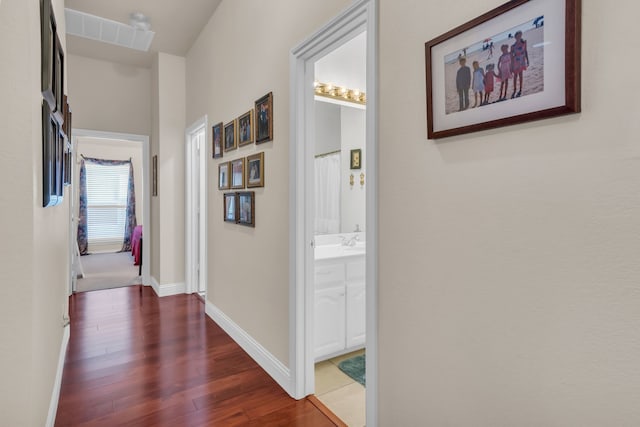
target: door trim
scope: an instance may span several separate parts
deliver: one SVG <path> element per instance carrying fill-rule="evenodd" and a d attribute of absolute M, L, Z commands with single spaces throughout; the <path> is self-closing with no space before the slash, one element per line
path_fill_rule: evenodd
<path fill-rule="evenodd" d="M 149 176 L 150 160 L 150 155 L 149 136 L 145 135 L 132 134 L 74 128 L 72 131 L 72 164 L 75 166 L 77 161 L 77 139 L 84 137 L 121 140 L 128 141 L 137 142 L 142 144 L 143 177 L 143 224 L 146 230 L 144 235 L 142 257 L 142 283 L 147 286 L 151 284 L 150 279 L 150 248 L 152 247 L 151 224 L 151 189 Z M 77 168 L 73 166 L 72 171 L 72 179 L 71 216 L 76 218 L 77 196 L 79 177 L 77 173 Z M 77 241 L 77 235 L 72 237 L 70 244 L 73 256 L 70 260 L 73 264 L 75 256 L 75 245 Z M 71 234 L 77 233 L 77 224 L 73 223 Z M 70 284 L 70 295 L 75 291 L 74 287 L 75 281 Z"/>
<path fill-rule="evenodd" d="M 378 145 L 377 126 L 378 110 L 377 89 L 378 85 L 377 70 L 378 0 L 356 0 L 354 4 L 313 35 L 292 50 L 290 56 L 290 73 L 291 77 L 290 94 L 290 198 L 289 215 L 291 219 L 289 238 L 289 280 L 290 284 L 289 307 L 289 362 L 291 374 L 291 389 L 295 398 L 301 398 L 314 392 L 313 341 L 308 338 L 313 336 L 313 249 L 311 245 L 313 234 L 313 222 L 310 217 L 313 211 L 313 178 L 314 100 L 313 85 L 314 65 L 317 60 L 362 32 L 367 30 L 367 81 L 366 140 L 367 166 L 366 213 L 367 235 L 366 270 L 367 313 L 366 374 L 366 426 L 377 426 L 378 389 L 377 376 L 378 366 L 377 335 L 378 329 L 377 318 L 378 296 L 377 287 L 378 231 L 377 198 L 378 160 Z"/>
<path fill-rule="evenodd" d="M 200 284 L 204 284 L 206 301 L 207 277 L 207 238 L 208 234 L 207 225 L 207 164 L 208 152 L 207 148 L 208 134 L 208 116 L 204 115 L 185 130 L 185 158 L 186 162 L 185 173 L 186 196 L 185 205 L 185 224 L 186 230 L 185 253 L 185 275 L 186 282 L 185 293 L 191 293 L 198 292 Z M 196 243 L 193 238 L 195 213 L 192 208 L 193 204 L 192 198 L 193 194 L 192 183 L 193 155 L 192 136 L 200 131 L 204 129 L 204 140 L 200 148 L 199 163 L 199 198 L 200 212 L 199 221 L 200 243 L 199 248 L 195 247 Z M 193 257 L 195 253 L 199 253 L 198 263 L 200 267 L 199 283 L 194 283 L 195 270 Z"/>

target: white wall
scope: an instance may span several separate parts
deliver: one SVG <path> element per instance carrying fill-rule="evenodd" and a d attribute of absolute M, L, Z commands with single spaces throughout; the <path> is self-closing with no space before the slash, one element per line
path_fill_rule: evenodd
<path fill-rule="evenodd" d="M 186 58 L 160 53 L 155 58 L 152 70 L 153 92 L 152 105 L 153 121 L 151 156 L 158 155 L 158 196 L 152 198 L 152 231 L 151 276 L 161 285 L 168 285 L 184 286 L 185 276 L 184 256 L 185 244 L 184 192 L 185 188 L 185 113 L 186 109 L 185 78 Z"/>
<path fill-rule="evenodd" d="M 74 55 L 67 55 L 68 65 L 67 69 L 69 82 L 69 101 L 73 114 L 73 128 L 86 129 L 143 135 L 150 135 L 151 127 L 151 69 L 138 67 Z"/>
<path fill-rule="evenodd" d="M 208 244 L 209 268 L 207 298 L 284 364 L 289 364 L 288 274 L 289 84 L 289 50 L 350 4 L 348 0 L 332 0 L 319 3 L 284 0 L 265 2 L 236 0 L 222 2 L 187 56 L 187 124 L 207 114 L 212 123 L 227 122 L 253 108 L 254 101 L 270 91 L 274 93 L 274 141 L 257 146 L 252 145 L 224 155 L 223 159 L 209 160 L 209 229 Z M 265 188 L 256 190 L 256 229 L 224 223 L 222 216 L 223 192 L 216 190 L 218 163 L 261 151 L 265 152 Z M 211 158 L 210 142 L 207 155 Z"/>
<path fill-rule="evenodd" d="M 380 0 L 380 211 L 379 298 L 380 390 L 379 409 L 381 426 L 635 426 L 640 424 L 640 310 L 639 278 L 640 228 L 640 107 L 633 87 L 640 64 L 636 50 L 640 34 L 635 17 L 640 10 L 637 2 L 625 0 L 612 4 L 595 0 L 583 0 L 582 114 L 434 141 L 426 139 L 424 42 L 504 3 L 500 0 L 436 1 Z"/>
<path fill-rule="evenodd" d="M 67 312 L 69 208 L 68 189 L 63 204 L 50 208 L 42 209 L 42 143 L 40 77 L 40 14 L 38 2 L 25 2 L 21 0 L 4 0 L 0 6 L 0 39 L 11 42 L 0 43 L 0 54 L 3 60 L 0 70 L 0 87 L 4 100 L 0 105 L 0 127 L 3 133 L 3 142 L 0 146 L 0 176 L 6 184 L 0 198 L 0 233 L 2 240 L 0 247 L 0 358 L 0 425 L 39 427 L 45 424 L 52 394 L 63 333 L 63 317 Z M 53 6 L 63 47 L 66 46 L 63 0 L 53 0 Z"/>
<path fill-rule="evenodd" d="M 335 104 L 319 101 L 315 101 L 315 154 L 320 155 L 341 150 L 341 130 L 340 121 L 341 119 L 340 106 Z"/>

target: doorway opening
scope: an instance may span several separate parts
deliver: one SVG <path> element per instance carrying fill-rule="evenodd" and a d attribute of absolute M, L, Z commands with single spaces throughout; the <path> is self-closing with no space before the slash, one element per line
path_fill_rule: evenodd
<path fill-rule="evenodd" d="M 207 117 L 204 116 L 189 127 L 185 132 L 186 148 L 186 216 L 185 268 L 186 274 L 186 293 L 197 293 L 206 300 L 206 284 L 207 270 L 206 256 L 207 226 L 206 222 L 207 214 L 206 210 L 207 204 L 206 193 L 207 161 Z"/>
<path fill-rule="evenodd" d="M 298 398 L 319 392 L 320 379 L 316 384 L 316 361 L 332 358 L 329 363 L 338 364 L 342 361 L 332 357 L 355 350 L 366 349 L 364 353 L 348 354 L 347 359 L 358 356 L 366 362 L 366 388 L 364 392 L 366 403 L 366 426 L 376 426 L 377 374 L 377 208 L 377 204 L 376 69 L 376 1 L 360 0 L 292 51 L 291 60 L 292 77 L 291 120 L 291 216 L 294 220 L 291 227 L 291 343 L 290 356 L 293 388 Z M 316 187 L 316 159 L 330 156 L 339 151 L 339 207 L 316 210 L 319 204 L 332 205 L 318 199 L 318 193 L 328 193 L 332 191 Z M 318 115 L 321 111 L 341 117 L 340 132 L 349 133 L 348 141 L 357 141 L 354 133 L 362 133 L 362 139 L 353 146 L 346 144 L 332 150 L 326 147 L 318 151 L 319 133 L 330 128 L 321 124 Z M 349 63 L 348 69 L 354 70 L 353 62 L 359 41 L 364 55 L 364 82 L 360 83 L 332 74 L 330 64 L 344 62 Z M 339 97 L 363 100 L 362 89 L 366 95 L 366 109 L 356 108 L 357 103 L 340 101 Z M 364 215 L 356 213 L 347 207 L 358 200 L 366 207 Z M 342 124 L 350 126 L 357 122 L 360 114 L 363 124 L 358 131 L 342 129 Z M 319 97 L 325 98 L 340 108 L 318 102 Z M 321 252 L 340 251 L 339 256 Z M 332 54 L 344 57 L 335 61 Z M 325 233 L 319 236 L 317 226 Z"/>
<path fill-rule="evenodd" d="M 69 293 L 148 283 L 149 273 L 149 250 L 143 250 L 142 246 L 149 247 L 150 237 L 142 238 L 143 225 L 150 223 L 150 204 L 149 183 L 147 177 L 149 148 L 148 136 L 73 129 L 71 210 L 70 221 L 70 258 L 71 262 L 69 286 Z M 78 225 L 86 232 L 86 237 L 79 238 Z M 89 252 L 89 257 L 80 255 Z"/>

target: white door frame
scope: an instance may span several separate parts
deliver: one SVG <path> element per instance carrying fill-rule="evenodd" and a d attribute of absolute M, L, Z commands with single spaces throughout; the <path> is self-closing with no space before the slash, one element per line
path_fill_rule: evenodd
<path fill-rule="evenodd" d="M 149 168 L 150 162 L 150 156 L 149 137 L 146 135 L 131 134 L 83 129 L 72 129 L 72 167 L 71 217 L 76 219 L 77 215 L 76 211 L 77 207 L 78 187 L 79 177 L 75 166 L 77 161 L 77 138 L 86 137 L 106 139 L 112 139 L 136 142 L 142 144 L 143 178 L 143 221 L 144 227 L 142 259 L 142 283 L 147 286 L 150 285 L 150 263 L 151 233 L 151 192 Z M 72 220 L 72 238 L 70 243 L 72 256 L 71 260 L 72 266 L 75 259 L 75 247 L 77 240 L 77 222 Z M 76 289 L 70 289 L 69 291 L 70 295 Z M 73 279 L 71 288 L 76 283 Z"/>
<path fill-rule="evenodd" d="M 377 257 L 378 224 L 377 213 L 377 119 L 378 115 L 377 94 L 377 27 L 378 0 L 357 0 L 347 10 L 291 51 L 290 60 L 291 90 L 290 108 L 291 113 L 290 176 L 290 265 L 289 279 L 290 283 L 290 354 L 291 388 L 295 398 L 301 398 L 314 392 L 313 323 L 314 294 L 313 269 L 314 264 L 312 243 L 313 239 L 314 125 L 314 99 L 313 82 L 315 61 L 366 30 L 367 34 L 367 78 L 366 139 L 365 150 L 367 157 L 366 220 L 367 228 L 366 275 L 367 310 L 366 365 L 366 426 L 377 427 L 377 370 L 377 331 Z"/>
<path fill-rule="evenodd" d="M 204 115 L 185 130 L 186 163 L 185 175 L 186 189 L 186 210 L 185 214 L 186 226 L 185 259 L 186 286 L 185 293 L 196 293 L 202 286 L 206 296 L 207 270 L 207 203 L 207 164 L 208 118 Z M 199 198 L 200 212 L 194 211 L 194 190 L 195 184 L 194 179 L 198 180 L 199 194 L 195 196 Z M 204 130 L 204 139 L 198 148 L 194 143 L 193 136 Z M 197 177 L 194 176 L 194 161 L 196 150 L 199 150 L 199 173 Z M 195 233 L 199 232 L 200 236 L 196 238 Z M 198 275 L 198 266 L 200 270 Z M 195 246 L 199 243 L 199 247 Z M 199 281 L 195 278 L 199 277 Z"/>

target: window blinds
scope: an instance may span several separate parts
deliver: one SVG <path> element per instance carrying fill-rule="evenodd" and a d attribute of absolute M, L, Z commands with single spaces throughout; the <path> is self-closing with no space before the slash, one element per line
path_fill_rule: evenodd
<path fill-rule="evenodd" d="M 126 218 L 127 192 L 129 181 L 129 164 L 113 166 L 103 165 L 87 162 L 86 167 L 87 201 L 87 213 L 88 241 L 89 245 L 121 245 L 124 239 L 124 234 Z"/>

